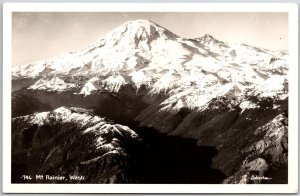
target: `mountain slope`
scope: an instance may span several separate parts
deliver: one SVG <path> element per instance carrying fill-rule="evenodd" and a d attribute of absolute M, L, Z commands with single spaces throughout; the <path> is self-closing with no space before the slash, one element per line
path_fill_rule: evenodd
<path fill-rule="evenodd" d="M 63 176 L 67 177 L 63 181 L 57 180 L 36 181 L 44 183 L 54 182 L 61 183 L 102 183 L 133 182 L 129 174 L 125 173 L 130 169 L 130 156 L 127 151 L 130 145 L 137 145 L 140 139 L 136 133 L 127 127 L 117 124 L 113 124 L 97 116 L 90 114 L 89 111 L 77 108 L 68 108 L 62 107 L 50 112 L 35 113 L 31 115 L 14 118 L 12 120 L 12 144 L 13 148 L 12 155 L 13 182 L 20 182 L 19 174 L 28 174 L 34 176 L 37 174 L 42 175 Z M 70 176 L 84 176 L 80 181 L 73 180 Z"/>
<path fill-rule="evenodd" d="M 118 92 L 122 85 L 130 84 L 138 90 L 142 85 L 146 86 L 150 94 L 168 93 L 168 97 L 173 100 L 181 100 L 178 104 L 185 102 L 188 108 L 197 108 L 204 105 L 215 97 L 225 96 L 229 94 L 238 98 L 247 92 L 261 96 L 275 96 L 279 93 L 284 93 L 287 85 L 287 52 L 276 52 L 257 48 L 243 44 L 230 45 L 224 42 L 219 41 L 208 35 L 192 40 L 183 39 L 163 28 L 149 21 L 140 20 L 128 22 L 112 31 L 94 44 L 83 50 L 48 60 L 22 66 L 13 72 L 14 78 L 42 77 L 46 78 L 38 81 L 28 89 L 55 91 L 72 89 L 77 93 L 89 95 L 98 91 Z M 86 88 L 91 85 L 89 81 L 96 76 L 100 77 L 98 88 L 94 87 Z M 181 105 L 174 105 L 175 110 Z M 61 82 L 56 84 L 53 80 Z"/>

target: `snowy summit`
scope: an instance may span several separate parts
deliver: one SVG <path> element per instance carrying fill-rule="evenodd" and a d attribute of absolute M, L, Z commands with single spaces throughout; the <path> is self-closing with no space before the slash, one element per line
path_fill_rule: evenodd
<path fill-rule="evenodd" d="M 287 90 L 288 53 L 279 51 L 273 51 L 244 44 L 229 44 L 219 40 L 208 34 L 196 39 L 188 39 L 182 38 L 168 30 L 148 20 L 128 21 L 107 34 L 93 44 L 82 50 L 48 60 L 19 66 L 13 73 L 14 78 L 42 78 L 28 88 L 34 90 L 61 91 L 76 90 L 75 94 L 82 94 L 86 96 L 104 91 L 117 92 L 125 85 L 133 85 L 137 90 L 142 86 L 146 86 L 151 94 L 167 93 L 169 97 L 164 103 L 165 109 L 176 110 L 184 105 L 190 108 L 200 108 L 216 97 L 228 96 L 235 97 L 242 102 L 245 94 L 266 97 L 280 96 L 285 99 L 284 94 Z M 79 80 L 80 76 L 85 78 Z M 64 81 L 67 77 L 68 82 Z"/>

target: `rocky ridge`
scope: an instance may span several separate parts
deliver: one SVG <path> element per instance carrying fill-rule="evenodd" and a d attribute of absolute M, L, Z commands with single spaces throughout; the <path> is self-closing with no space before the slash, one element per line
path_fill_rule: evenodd
<path fill-rule="evenodd" d="M 35 182 L 46 183 L 129 183 L 134 181 L 127 172 L 130 170 L 129 165 L 130 159 L 128 153 L 128 146 L 138 144 L 140 140 L 139 136 L 129 128 L 125 126 L 117 124 L 113 124 L 102 118 L 92 115 L 90 111 L 78 108 L 69 108 L 61 107 L 53 111 L 37 113 L 12 119 L 12 135 L 13 147 L 12 156 L 13 182 L 23 182 L 18 176 L 16 171 L 23 170 L 24 174 L 28 174 L 34 176 L 37 174 L 45 176 L 50 175 L 56 176 L 58 175 L 67 177 L 63 181 L 57 180 L 50 180 L 46 181 L 42 180 Z M 68 176 L 84 176 L 78 181 L 71 178 Z"/>

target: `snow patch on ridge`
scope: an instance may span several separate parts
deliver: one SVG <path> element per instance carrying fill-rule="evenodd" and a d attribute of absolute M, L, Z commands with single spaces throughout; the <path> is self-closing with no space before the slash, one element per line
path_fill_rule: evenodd
<path fill-rule="evenodd" d="M 242 110 L 241 113 L 247 109 L 254 109 L 260 107 L 258 105 L 250 101 L 246 101 L 242 102 L 239 106 Z"/>
<path fill-rule="evenodd" d="M 71 83 L 67 83 L 63 80 L 58 77 L 55 77 L 51 79 L 45 79 L 43 78 L 39 80 L 27 89 L 38 90 L 55 91 L 61 92 L 64 91 L 69 90 L 73 88 L 76 88 L 76 85 Z"/>
<path fill-rule="evenodd" d="M 113 75 L 115 76 L 111 76 L 104 80 L 105 88 L 107 90 L 111 92 L 118 92 L 120 89 L 122 85 L 126 84 L 125 79 L 120 75 Z"/>
<path fill-rule="evenodd" d="M 95 83 L 100 80 L 98 79 L 100 78 L 94 77 L 92 78 L 86 82 L 86 84 L 84 85 L 79 93 L 80 94 L 86 95 L 84 96 L 90 95 L 94 92 L 100 89 L 100 86 L 96 84 Z"/>
<path fill-rule="evenodd" d="M 151 85 L 151 78 L 142 71 L 137 71 L 139 72 L 132 72 L 130 75 L 132 80 L 135 84 L 138 90 L 140 87 L 140 86 L 144 84 L 144 85 L 149 86 Z"/>
<path fill-rule="evenodd" d="M 81 112 L 77 112 L 75 107 L 74 109 L 70 108 L 62 107 L 60 107 L 52 111 L 36 113 L 29 115 L 13 118 L 15 119 L 22 118 L 26 121 L 30 122 L 32 124 L 36 124 L 41 126 L 47 123 L 53 119 L 59 120 L 62 123 L 66 123 L 75 122 L 79 125 L 77 126 L 82 126 L 86 124 L 93 124 L 98 123 L 102 121 L 104 121 L 104 119 L 97 116 L 93 116 L 88 113 L 83 111 Z"/>

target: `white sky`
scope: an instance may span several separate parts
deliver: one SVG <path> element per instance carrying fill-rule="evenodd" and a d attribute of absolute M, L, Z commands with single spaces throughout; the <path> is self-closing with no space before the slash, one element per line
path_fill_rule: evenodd
<path fill-rule="evenodd" d="M 187 38 L 191 38 L 200 37 L 207 33 L 222 41 L 229 42 L 243 43 L 251 45 L 276 50 L 281 49 L 288 50 L 288 13 L 102 13 L 58 13 L 28 12 L 26 13 L 13 13 L 13 66 L 15 66 L 39 60 L 46 59 L 72 51 L 80 50 L 123 23 L 129 20 L 144 19 L 150 20 L 170 30 L 177 35 Z"/>

